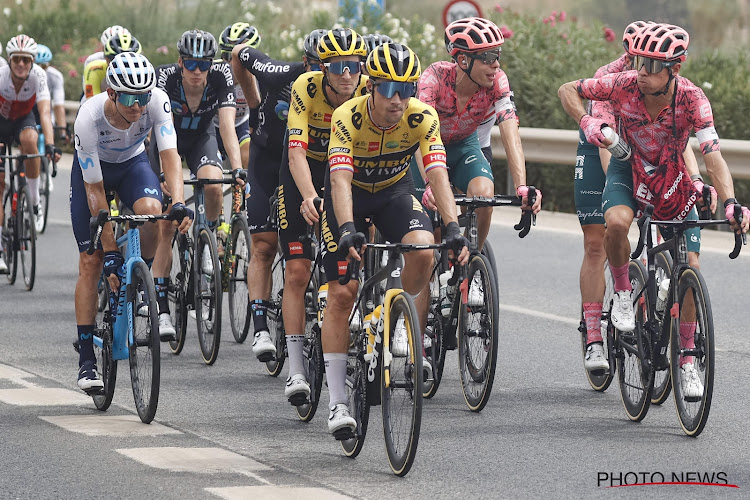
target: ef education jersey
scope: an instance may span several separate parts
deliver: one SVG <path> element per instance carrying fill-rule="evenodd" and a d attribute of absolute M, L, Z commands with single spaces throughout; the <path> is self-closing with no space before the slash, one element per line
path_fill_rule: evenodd
<path fill-rule="evenodd" d="M 445 148 L 441 140 L 438 116 L 435 109 L 412 97 L 399 123 L 385 130 L 375 125 L 371 117 L 368 102 L 369 96 L 361 96 L 348 101 L 333 112 L 330 146 L 328 153 L 330 171 L 347 170 L 353 173 L 352 185 L 373 193 L 393 185 L 408 173 L 411 159 L 416 153 L 421 154 L 426 172 L 438 167 L 446 169 L 446 159 Z"/>
<path fill-rule="evenodd" d="M 261 96 L 261 100 L 258 116 L 258 124 L 253 133 L 252 139 L 255 144 L 266 148 L 279 149 L 283 148 L 283 140 L 286 130 L 292 84 L 304 71 L 304 64 L 300 62 L 286 62 L 272 59 L 262 52 L 251 47 L 245 47 L 239 53 L 239 59 L 241 63 L 257 80 Z"/>

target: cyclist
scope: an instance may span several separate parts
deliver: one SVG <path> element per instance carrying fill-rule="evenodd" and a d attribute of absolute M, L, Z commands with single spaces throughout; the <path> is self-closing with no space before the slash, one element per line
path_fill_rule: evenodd
<path fill-rule="evenodd" d="M 84 95 L 81 100 L 81 103 L 94 96 L 106 90 L 106 70 L 109 63 L 118 53 L 127 52 L 141 53 L 141 46 L 137 39 L 130 34 L 127 30 L 121 30 L 115 32 L 109 37 L 104 45 L 103 54 L 103 58 L 94 60 L 85 65 L 83 74 L 84 82 Z"/>
<path fill-rule="evenodd" d="M 303 371 L 302 347 L 304 339 L 305 317 L 304 297 L 311 272 L 311 247 L 299 241 L 307 232 L 307 226 L 319 222 L 318 208 L 314 203 L 315 198 L 321 196 L 327 165 L 326 161 L 331 132 L 331 117 L 334 110 L 353 97 L 365 95 L 367 78 L 362 75 L 362 62 L 367 53 L 363 38 L 352 29 L 338 28 L 329 31 L 321 37 L 317 46 L 318 59 L 322 62 L 321 71 L 303 74 L 294 82 L 290 101 L 291 109 L 288 116 L 288 147 L 282 160 L 280 172 L 279 202 L 280 212 L 279 231 L 280 245 L 286 261 L 284 291 L 282 299 L 282 311 L 290 363 L 290 370 L 284 394 L 292 402 L 311 393 Z M 252 350 L 261 361 L 276 352 L 267 332 L 257 332 Z"/>
<path fill-rule="evenodd" d="M 218 114 L 220 132 L 232 170 L 238 171 L 242 169 L 239 147 L 235 128 L 236 102 L 234 91 L 234 81 L 230 67 L 224 62 L 213 62 L 217 52 L 217 45 L 212 33 L 196 29 L 183 33 L 177 45 L 179 56 L 178 63 L 157 66 L 157 86 L 166 92 L 169 98 L 176 132 L 179 156 L 184 157 L 192 175 L 198 178 L 213 179 L 222 179 L 222 157 L 219 151 L 213 120 Z M 169 301 L 166 293 L 169 283 L 169 274 L 172 264 L 171 240 L 174 231 L 170 224 L 162 222 L 160 226 L 162 230 L 161 239 L 154 266 L 159 308 L 160 329 L 174 335 L 175 331 L 169 316 Z M 222 205 L 222 195 L 221 184 L 205 185 L 205 211 L 209 227 L 216 228 Z M 204 251 L 201 265 L 204 273 L 213 274 L 213 262 L 209 251 Z M 244 187 L 244 182 L 238 178 L 238 183 Z"/>
<path fill-rule="evenodd" d="M 0 56 L 0 67 L 7 66 L 8 63 L 7 62 L 4 58 Z M 0 44 L 0 55 L 2 54 L 2 47 Z"/>
<path fill-rule="evenodd" d="M 118 33 L 123 32 L 129 34 L 131 33 L 124 27 L 118 25 L 114 25 L 105 29 L 101 34 L 99 39 L 99 43 L 96 51 L 85 58 L 83 66 L 84 70 L 82 73 L 82 87 L 81 104 L 84 100 L 87 92 L 86 86 L 85 69 L 91 62 L 98 60 L 105 60 L 104 49 L 109 38 Z M 100 87 L 100 89 L 97 93 L 105 91 L 106 90 Z"/>
<path fill-rule="evenodd" d="M 79 351 L 78 387 L 86 391 L 102 388 L 103 384 L 96 369 L 92 338 L 97 304 L 97 281 L 101 275 L 103 263 L 111 288 L 116 289 L 119 285 L 116 272 L 125 262 L 118 249 L 111 226 L 105 225 L 101 236 L 100 247 L 92 256 L 86 253 L 90 240 L 89 219 L 101 209 L 108 209 L 106 190 L 115 190 L 122 201 L 137 214 L 161 214 L 162 194 L 158 180 L 149 163 L 143 143 L 152 126 L 158 131 L 155 135 L 166 179 L 174 204 L 170 212 L 178 223 L 181 231 L 186 232 L 190 224 L 191 212 L 185 206 L 180 162 L 166 94 L 156 87 L 156 74 L 150 62 L 143 55 L 126 52 L 115 57 L 107 69 L 108 90 L 93 97 L 82 106 L 75 123 L 75 150 L 71 175 L 70 207 L 73 230 L 79 249 L 79 275 L 75 292 L 75 304 Z M 148 264 L 153 259 L 159 230 L 152 223 L 141 226 L 142 255 Z"/>
<path fill-rule="evenodd" d="M 694 204 L 702 194 L 703 182 L 691 180 L 683 156 L 691 131 L 695 129 L 707 169 L 715 183 L 716 190 L 725 203 L 727 214 L 735 231 L 747 232 L 750 212 L 743 206 L 742 228 L 734 219 L 732 205 L 736 203 L 731 175 L 719 149 L 719 139 L 715 129 L 710 103 L 701 89 L 678 73 L 687 56 L 689 35 L 683 28 L 668 24 L 654 24 L 643 27 L 634 37 L 630 50 L 633 57 L 634 70 L 566 83 L 559 89 L 558 93 L 565 111 L 579 123 L 588 142 L 599 147 L 605 147 L 611 144 L 600 132 L 606 122 L 587 113 L 581 99 L 609 101 L 616 116 L 620 116 L 622 138 L 632 149 L 632 157 L 625 162 L 612 156 L 607 171 L 607 180 L 602 197 L 602 208 L 606 225 L 604 243 L 614 282 L 615 297 L 609 317 L 618 330 L 628 332 L 635 328 L 631 285 L 628 274 L 629 244 L 627 233 L 638 208 L 650 203 L 654 205 L 654 218 L 664 220 L 698 219 Z M 683 389 L 688 396 L 702 393 L 703 389 L 691 357 L 687 356 L 681 360 L 681 368 L 685 373 Z M 692 348 L 696 326 L 694 322 L 680 322 L 680 334 L 683 348 Z M 688 237 L 689 265 L 698 267 L 699 238 Z M 667 238 L 671 236 L 671 231 L 662 230 Z"/>
<path fill-rule="evenodd" d="M 284 139 L 293 83 L 300 75 L 309 71 L 321 71 L 317 51 L 318 41 L 328 30 L 314 30 L 303 40 L 304 54 L 301 62 L 290 62 L 274 60 L 255 48 L 242 45 L 236 46 L 233 50 L 232 62 L 234 73 L 243 89 L 251 107 L 258 107 L 258 125 L 253 131 L 248 168 L 248 187 L 247 212 L 249 229 L 251 236 L 251 251 L 247 283 L 255 333 L 254 352 L 256 356 L 268 352 L 275 353 L 275 348 L 270 340 L 267 323 L 267 311 L 270 289 L 271 267 L 278 248 L 278 229 L 268 224 L 269 210 L 269 199 L 279 184 L 279 173 L 286 144 Z M 301 364 L 301 354 L 297 355 L 295 343 L 298 337 L 289 340 L 290 358 Z"/>
<path fill-rule="evenodd" d="M 46 75 L 42 69 L 34 64 L 38 48 L 34 39 L 24 34 L 20 34 L 10 39 L 5 47 L 9 58 L 9 65 L 0 68 L 0 142 L 15 141 L 19 143 L 21 154 L 38 154 L 38 133 L 36 129 L 36 119 L 33 112 L 34 105 L 38 106 L 43 134 L 49 142 L 53 137 L 53 128 L 50 116 L 50 98 Z M 30 193 L 30 200 L 37 218 L 43 215 L 39 206 L 40 198 L 39 191 L 40 157 L 25 160 L 25 174 Z M 60 150 L 51 143 L 45 146 L 47 155 L 57 161 L 60 157 Z M 5 191 L 5 175 L 0 175 L 0 193 Z M 7 272 L 7 266 L 0 254 L 0 272 Z M 4 217 L 3 207 L 0 206 L 0 234 Z"/>
<path fill-rule="evenodd" d="M 49 90 L 51 96 L 52 112 L 51 117 L 53 126 L 58 126 L 61 131 L 59 137 L 64 143 L 69 143 L 69 135 L 64 105 L 65 98 L 64 85 L 64 81 L 62 73 L 50 64 L 53 58 L 52 52 L 46 45 L 38 44 L 38 49 L 35 62 L 45 71 Z"/>
<path fill-rule="evenodd" d="M 421 154 L 426 174 L 435 192 L 435 202 L 447 225 L 446 240 L 462 266 L 468 261 L 467 241 L 461 234 L 456 220 L 454 199 L 449 183 L 437 114 L 431 106 L 411 98 L 415 93 L 421 65 L 415 53 L 403 44 L 387 43 L 376 48 L 367 58 L 366 66 L 370 79 L 367 83 L 368 95 L 353 99 L 333 113 L 331 139 L 328 151 L 329 170 L 326 174 L 324 212 L 322 219 L 322 234 L 331 233 L 331 242 L 324 246 L 324 265 L 329 284 L 326 311 L 323 321 L 322 338 L 330 400 L 329 432 L 337 433 L 347 427 L 355 429 L 356 423 L 349 413 L 345 382 L 349 339 L 348 319 L 357 291 L 356 280 L 342 287 L 336 279 L 346 272 L 346 259 L 362 260 L 355 247 L 365 244 L 365 236 L 361 232 L 365 217 L 369 217 L 388 241 L 418 244 L 433 243 L 432 227 L 428 215 L 413 195 L 413 183 L 408 171 L 412 155 Z M 432 250 L 404 253 L 403 285 L 407 293 L 418 294 L 430 279 Z M 391 350 L 394 356 L 405 355 L 407 340 L 403 331 L 397 328 Z"/>

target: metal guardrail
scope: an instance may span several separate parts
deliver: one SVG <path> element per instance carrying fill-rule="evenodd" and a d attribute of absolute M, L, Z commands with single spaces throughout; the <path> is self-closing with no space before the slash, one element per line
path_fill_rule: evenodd
<path fill-rule="evenodd" d="M 540 162 L 570 166 L 574 165 L 578 140 L 578 130 L 544 129 L 521 127 L 520 131 L 526 162 Z M 721 153 L 729 167 L 734 179 L 750 179 L 750 141 L 721 139 Z M 500 135 L 499 129 L 493 128 L 491 139 L 491 145 L 494 157 L 500 159 L 506 158 Z M 73 124 L 79 105 L 78 101 L 64 101 L 69 124 Z M 690 141 L 701 171 L 706 174 L 705 166 L 697 139 L 693 136 Z"/>

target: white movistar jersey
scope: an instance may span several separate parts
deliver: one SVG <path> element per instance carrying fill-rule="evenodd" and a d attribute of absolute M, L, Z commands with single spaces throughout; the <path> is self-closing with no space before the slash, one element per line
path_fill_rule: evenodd
<path fill-rule="evenodd" d="M 111 163 L 121 163 L 132 158 L 145 150 L 143 142 L 153 127 L 158 151 L 177 148 L 177 138 L 172 119 L 170 104 L 166 93 L 156 87 L 152 92 L 152 97 L 138 121 L 133 122 L 127 130 L 116 129 L 104 115 L 105 105 L 108 98 L 108 93 L 97 94 L 81 106 L 75 122 L 75 145 L 84 182 L 91 184 L 99 182 L 103 179 L 100 161 Z"/>

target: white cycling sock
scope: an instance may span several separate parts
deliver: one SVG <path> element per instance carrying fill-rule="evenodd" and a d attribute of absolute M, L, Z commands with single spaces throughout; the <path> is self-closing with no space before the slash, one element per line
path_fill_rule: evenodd
<path fill-rule="evenodd" d="M 39 202 L 39 178 L 27 178 L 27 184 L 29 188 L 30 194 L 30 199 L 32 206 L 36 206 Z"/>
<path fill-rule="evenodd" d="M 349 356 L 345 353 L 323 353 L 324 357 L 327 383 L 328 383 L 330 407 L 340 404 L 348 404 L 348 400 L 346 392 L 346 376 L 347 358 Z"/>
<path fill-rule="evenodd" d="M 287 335 L 286 337 L 289 365 L 289 377 L 299 374 L 304 374 L 304 361 L 303 357 L 304 335 Z"/>

